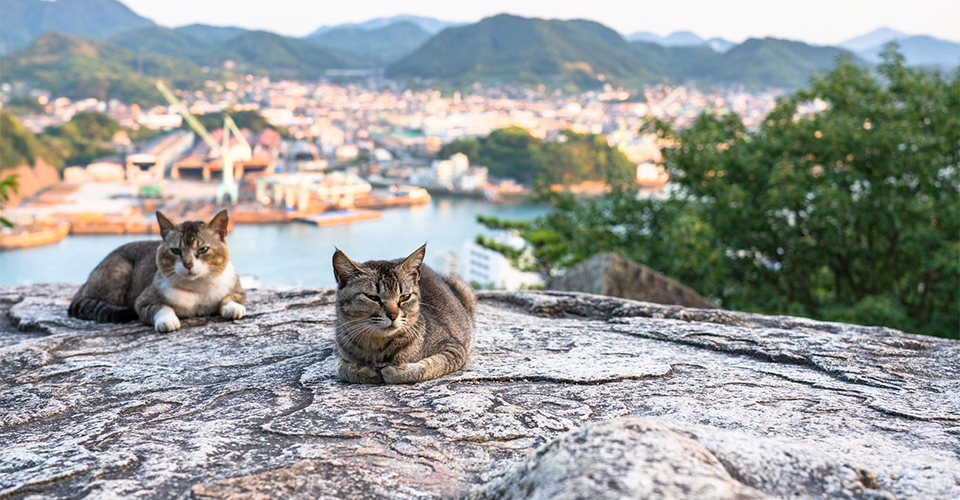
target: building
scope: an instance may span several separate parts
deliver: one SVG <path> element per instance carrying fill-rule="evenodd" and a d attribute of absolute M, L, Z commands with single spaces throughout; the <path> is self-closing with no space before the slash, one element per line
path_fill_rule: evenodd
<path fill-rule="evenodd" d="M 125 168 L 126 179 L 130 181 L 161 181 L 176 160 L 193 146 L 195 137 L 193 132 L 178 130 L 158 138 L 148 144 L 139 151 L 126 157 Z"/>
<path fill-rule="evenodd" d="M 256 178 L 256 200 L 266 205 L 270 204 L 290 210 L 306 211 L 312 201 L 339 208 L 353 208 L 356 199 L 368 196 L 373 187 L 369 183 L 356 175 L 340 171 L 326 173 L 308 173 L 265 175 Z"/>
<path fill-rule="evenodd" d="M 467 282 L 485 289 L 495 289 L 516 290 L 541 285 L 544 281 L 538 273 L 520 271 L 513 267 L 508 259 L 498 252 L 485 248 L 472 241 L 466 241 L 463 247 L 463 257 L 459 262 L 461 278 Z"/>

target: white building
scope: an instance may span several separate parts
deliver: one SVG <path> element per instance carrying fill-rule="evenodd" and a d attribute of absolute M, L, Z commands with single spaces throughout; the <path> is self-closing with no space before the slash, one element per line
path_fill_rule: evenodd
<path fill-rule="evenodd" d="M 513 267 L 508 259 L 498 252 L 483 247 L 471 240 L 464 243 L 462 257 L 459 262 L 461 278 L 468 283 L 477 284 L 484 289 L 496 289 L 515 290 L 540 285 L 544 282 L 538 273 L 522 272 Z"/>

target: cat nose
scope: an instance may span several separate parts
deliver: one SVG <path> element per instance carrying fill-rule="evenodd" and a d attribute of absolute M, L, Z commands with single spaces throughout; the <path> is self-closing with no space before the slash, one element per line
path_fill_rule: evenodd
<path fill-rule="evenodd" d="M 195 265 L 191 262 L 192 263 L 186 263 L 186 262 L 183 264 L 186 269 L 190 270 Z"/>
<path fill-rule="evenodd" d="M 395 321 L 398 316 L 398 312 L 388 312 L 387 315 L 391 321 Z"/>

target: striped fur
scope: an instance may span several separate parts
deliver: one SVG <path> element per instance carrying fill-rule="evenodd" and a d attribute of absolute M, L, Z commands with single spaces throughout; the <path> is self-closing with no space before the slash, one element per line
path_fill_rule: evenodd
<path fill-rule="evenodd" d="M 461 280 L 437 274 L 422 264 L 425 251 L 425 245 L 405 259 L 392 261 L 370 261 L 357 265 L 339 250 L 333 255 L 334 270 L 338 285 L 337 298 L 336 352 L 338 359 L 338 375 L 345 381 L 355 383 L 412 383 L 438 378 L 463 368 L 473 347 L 473 321 L 476 306 L 472 289 Z"/>

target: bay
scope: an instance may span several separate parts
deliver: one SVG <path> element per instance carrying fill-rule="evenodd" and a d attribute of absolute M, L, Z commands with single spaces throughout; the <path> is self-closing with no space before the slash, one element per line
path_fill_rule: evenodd
<path fill-rule="evenodd" d="M 401 258 L 407 256 L 423 244 L 427 244 L 426 264 L 441 269 L 451 250 L 462 254 L 463 243 L 481 234 L 489 236 L 495 234 L 476 222 L 476 216 L 480 214 L 512 220 L 526 220 L 546 213 L 549 206 L 529 203 L 495 204 L 468 198 L 435 196 L 429 204 L 416 207 L 386 209 L 379 220 L 324 227 L 298 222 L 271 224 L 236 224 L 227 238 L 233 263 L 241 275 L 255 277 L 263 287 L 301 286 L 320 287 L 335 287 L 331 264 L 334 248 L 339 248 L 355 261 Z M 57 244 L 38 247 L 0 252 L 0 284 L 31 284 L 49 282 L 82 283 L 97 264 L 111 251 L 122 244 L 152 238 L 140 235 L 109 235 L 105 236 L 69 236 Z"/>

